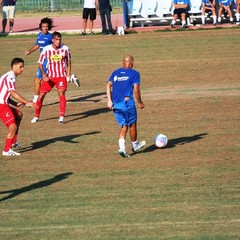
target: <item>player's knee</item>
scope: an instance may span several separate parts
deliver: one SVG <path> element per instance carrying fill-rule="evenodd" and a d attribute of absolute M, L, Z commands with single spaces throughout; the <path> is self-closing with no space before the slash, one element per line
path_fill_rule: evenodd
<path fill-rule="evenodd" d="M 15 133 L 17 130 L 17 126 L 14 122 L 14 124 L 11 124 L 9 127 L 9 132 L 11 133 Z"/>

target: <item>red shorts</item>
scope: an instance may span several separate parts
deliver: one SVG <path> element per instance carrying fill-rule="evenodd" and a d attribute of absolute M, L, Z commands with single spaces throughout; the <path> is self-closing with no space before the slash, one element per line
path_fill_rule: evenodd
<path fill-rule="evenodd" d="M 67 88 L 67 82 L 66 77 L 59 77 L 55 78 L 51 78 L 49 81 L 45 82 L 47 81 L 42 81 L 41 87 L 40 88 L 40 92 L 47 93 L 45 92 L 50 92 L 55 85 L 57 89 L 59 89 L 66 90 Z"/>
<path fill-rule="evenodd" d="M 18 113 L 19 111 L 17 109 L 9 107 L 9 105 L 5 104 L 0 104 L 0 118 L 4 124 L 8 127 L 13 124 L 16 124 L 15 117 L 20 115 Z"/>

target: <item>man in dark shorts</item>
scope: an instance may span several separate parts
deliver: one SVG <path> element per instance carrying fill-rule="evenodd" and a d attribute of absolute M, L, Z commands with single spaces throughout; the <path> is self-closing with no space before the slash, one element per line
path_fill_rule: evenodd
<path fill-rule="evenodd" d="M 189 4 L 189 0 L 175 0 L 173 1 L 174 7 L 174 16 L 172 21 L 170 25 L 173 29 L 175 27 L 176 21 L 180 16 L 181 18 L 182 25 L 181 28 L 186 28 L 187 24 L 186 25 L 186 21 L 188 10 Z"/>
<path fill-rule="evenodd" d="M 83 28 L 82 35 L 85 36 L 86 34 L 87 22 L 89 18 L 89 27 L 90 35 L 94 35 L 93 30 L 93 25 L 94 21 L 96 18 L 98 6 L 98 0 L 84 0 L 83 11 L 83 16 L 82 14 L 83 22 Z"/>

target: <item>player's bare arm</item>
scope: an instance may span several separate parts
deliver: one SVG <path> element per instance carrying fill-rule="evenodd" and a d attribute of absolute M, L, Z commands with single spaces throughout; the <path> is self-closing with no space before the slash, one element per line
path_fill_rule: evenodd
<path fill-rule="evenodd" d="M 36 109 L 36 104 L 31 101 L 29 101 L 23 97 L 14 90 L 12 90 L 10 91 L 11 97 L 12 97 L 17 100 L 21 103 L 22 103 L 28 106 L 34 108 L 32 109 Z"/>
<path fill-rule="evenodd" d="M 38 65 L 43 77 L 43 81 L 49 81 L 49 77 L 47 75 L 44 71 L 43 66 L 43 65 L 44 64 L 38 63 Z"/>
<path fill-rule="evenodd" d="M 176 9 L 183 8 L 187 8 L 188 6 L 188 4 L 174 4 L 174 8 Z"/>
<path fill-rule="evenodd" d="M 106 89 L 107 99 L 108 102 L 107 103 L 108 108 L 112 110 L 113 108 L 113 104 L 111 96 L 112 92 L 111 91 L 112 87 L 112 83 L 110 82 L 109 81 L 106 85 Z"/>
<path fill-rule="evenodd" d="M 135 84 L 134 87 L 134 91 L 135 97 L 137 101 L 139 108 L 141 109 L 145 107 L 145 104 L 143 102 L 141 98 L 141 94 L 140 87 L 138 84 Z"/>
<path fill-rule="evenodd" d="M 40 46 L 36 44 L 32 47 L 32 48 L 26 51 L 25 52 L 26 57 L 27 56 L 31 54 L 33 52 L 39 49 Z"/>
<path fill-rule="evenodd" d="M 67 76 L 69 76 L 70 78 L 71 74 L 71 60 L 68 60 L 67 65 Z"/>

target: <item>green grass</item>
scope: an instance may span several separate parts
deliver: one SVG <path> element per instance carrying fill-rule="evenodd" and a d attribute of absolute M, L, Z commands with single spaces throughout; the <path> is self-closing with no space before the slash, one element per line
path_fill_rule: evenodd
<path fill-rule="evenodd" d="M 23 108 L 24 118 L 21 126 L 19 140 L 22 145 L 22 156 L 14 158 L 0 158 L 0 220 L 0 238 L 5 240 L 12 239 L 124 239 L 213 240 L 240 239 L 240 230 L 239 121 L 239 61 L 238 57 L 239 39 L 239 28 L 203 31 L 189 31 L 151 32 L 109 37 L 100 36 L 82 37 L 75 35 L 63 35 L 63 41 L 71 48 L 72 58 L 72 71 L 79 76 L 81 83 L 80 89 L 70 84 L 67 93 L 68 102 L 66 118 L 67 124 L 58 125 L 58 99 L 55 89 L 45 99 L 40 122 L 34 125 L 30 123 L 33 113 L 31 109 Z M 147 140 L 147 147 L 143 152 L 134 155 L 128 160 L 122 159 L 118 154 L 118 127 L 111 112 L 106 109 L 105 83 L 113 70 L 121 65 L 121 60 L 125 53 L 131 53 L 135 58 L 135 68 L 140 71 L 142 80 L 141 86 L 143 99 L 146 105 L 145 109 L 138 111 L 139 118 L 138 125 L 139 140 L 143 139 Z M 9 36 L 0 38 L 2 49 L 0 53 L 1 59 L 0 73 L 8 72 L 11 59 L 16 56 L 23 57 L 25 61 L 25 69 L 22 75 L 18 77 L 17 90 L 31 100 L 33 93 L 33 80 L 35 75 L 38 52 L 25 58 L 24 51 L 34 44 L 35 36 L 27 36 L 15 37 Z M 153 137 L 160 132 L 166 134 L 169 139 L 167 149 L 156 149 L 153 144 Z M 3 124 L 0 124 L 0 149 L 2 149 L 7 131 Z M 130 141 L 127 137 L 127 148 L 130 153 Z"/>

